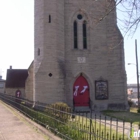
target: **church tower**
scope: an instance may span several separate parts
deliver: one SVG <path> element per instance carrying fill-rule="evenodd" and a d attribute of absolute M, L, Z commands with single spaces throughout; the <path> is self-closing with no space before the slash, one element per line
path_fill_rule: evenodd
<path fill-rule="evenodd" d="M 100 110 L 118 106 L 122 107 L 124 109 L 127 105 L 126 82 L 126 76 L 124 64 L 124 59 L 123 38 L 117 26 L 115 3 L 116 2 L 107 0 L 98 1 L 92 0 L 35 0 L 35 47 L 34 70 L 35 85 L 34 97 L 34 101 L 38 101 L 50 104 L 51 103 L 62 101 L 75 108 L 84 108 L 89 107 L 96 108 Z"/>
<path fill-rule="evenodd" d="M 65 52 L 65 41 L 64 39 L 65 35 L 64 14 L 64 0 L 35 0 L 35 40 L 34 65 L 34 69 L 35 83 L 34 100 L 46 103 L 52 103 L 58 101 L 65 101 L 64 90 L 64 76 Z"/>

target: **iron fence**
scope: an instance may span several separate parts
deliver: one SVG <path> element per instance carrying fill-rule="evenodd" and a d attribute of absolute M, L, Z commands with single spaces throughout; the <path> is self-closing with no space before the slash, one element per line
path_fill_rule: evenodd
<path fill-rule="evenodd" d="M 54 106 L 38 102 L 34 102 L 26 99 L 16 98 L 12 96 L 5 94 L 0 94 L 0 99 L 17 109 L 24 114 L 30 118 L 34 121 L 45 127 L 53 132 L 53 133 L 66 140 L 129 140 L 129 134 L 128 134 L 132 128 L 139 129 L 140 129 L 140 125 L 136 125 L 131 122 L 130 123 L 102 115 L 98 113 L 97 114 L 91 110 L 90 112 L 73 112 L 72 108 L 67 107 L 59 106 L 58 105 Z"/>

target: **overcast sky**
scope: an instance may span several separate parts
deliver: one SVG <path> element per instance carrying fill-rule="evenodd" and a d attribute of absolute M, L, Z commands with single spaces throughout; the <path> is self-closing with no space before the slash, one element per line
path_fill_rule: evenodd
<path fill-rule="evenodd" d="M 32 61 L 33 60 L 34 52 L 34 0 L 0 0 L 0 73 L 3 77 L 4 80 L 6 77 L 6 68 L 7 70 L 11 64 L 13 68 L 14 69 L 27 69 Z M 139 40 L 138 41 L 138 49 L 139 63 L 140 61 L 140 27 L 132 38 L 130 37 L 125 37 L 124 43 L 125 53 L 125 62 L 126 66 L 127 76 L 128 83 L 136 83 L 136 69 L 135 65 L 128 66 L 127 63 L 136 63 L 135 60 L 135 39 Z M 122 15 L 117 15 L 120 16 Z"/>
<path fill-rule="evenodd" d="M 0 66 L 1 72 L 4 79 L 6 76 L 6 69 L 11 65 L 16 69 L 27 69 L 32 61 L 33 60 L 34 48 L 34 0 L 0 0 Z"/>

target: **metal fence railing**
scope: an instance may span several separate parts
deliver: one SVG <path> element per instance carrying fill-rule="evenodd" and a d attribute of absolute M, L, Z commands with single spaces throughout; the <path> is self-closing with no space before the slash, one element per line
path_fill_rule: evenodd
<path fill-rule="evenodd" d="M 140 129 L 140 125 L 134 125 L 132 122 L 130 123 L 102 115 L 98 114 L 95 114 L 92 110 L 89 112 L 73 112 L 72 108 L 56 105 L 48 105 L 43 103 L 30 101 L 26 99 L 16 98 L 12 96 L 5 94 L 0 94 L 0 99 L 17 109 L 24 114 L 29 117 L 34 121 L 45 127 L 53 132 L 53 133 L 66 140 L 129 140 L 129 136 L 128 132 L 134 127 L 137 127 L 137 129 Z"/>

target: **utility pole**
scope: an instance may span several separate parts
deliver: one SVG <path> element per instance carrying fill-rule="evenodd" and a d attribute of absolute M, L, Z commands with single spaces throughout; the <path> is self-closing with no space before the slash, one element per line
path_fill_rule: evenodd
<path fill-rule="evenodd" d="M 137 80 L 137 92 L 138 104 L 138 108 L 140 108 L 140 104 L 139 97 L 140 93 L 139 95 L 139 73 L 138 64 L 138 60 L 137 47 L 137 40 L 135 40 L 135 46 L 136 60 L 136 66 Z"/>

